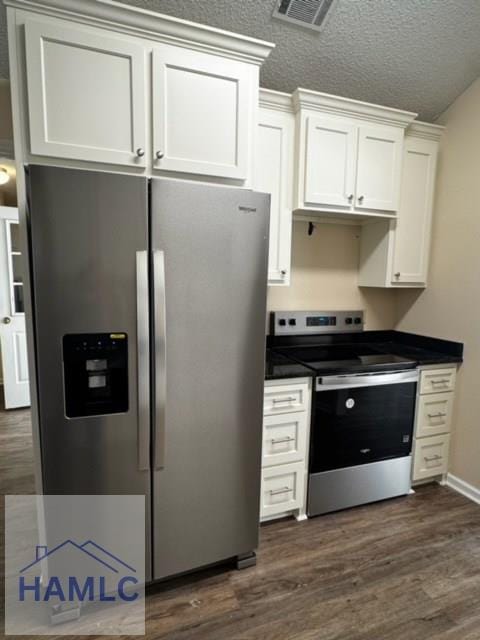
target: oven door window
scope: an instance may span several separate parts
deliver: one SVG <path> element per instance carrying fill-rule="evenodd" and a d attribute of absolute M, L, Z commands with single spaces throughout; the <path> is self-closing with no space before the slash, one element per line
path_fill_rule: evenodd
<path fill-rule="evenodd" d="M 312 473 L 341 468 L 391 458 L 409 455 L 411 450 L 415 408 L 416 382 L 399 384 L 374 386 L 316 392 L 312 430 L 312 446 L 310 460 L 310 469 Z"/>

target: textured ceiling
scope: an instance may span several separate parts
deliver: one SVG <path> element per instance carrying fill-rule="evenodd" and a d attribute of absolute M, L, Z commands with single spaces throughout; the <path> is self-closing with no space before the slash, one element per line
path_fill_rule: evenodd
<path fill-rule="evenodd" d="M 275 0 L 120 0 L 125 3 L 275 42 L 277 46 L 261 70 L 261 83 L 264 87 L 290 92 L 299 86 L 418 112 L 422 120 L 433 121 L 480 73 L 480 0 L 338 0 L 324 31 L 319 34 L 270 19 Z M 0 77 L 8 77 L 5 16 L 3 7 L 0 14 Z"/>

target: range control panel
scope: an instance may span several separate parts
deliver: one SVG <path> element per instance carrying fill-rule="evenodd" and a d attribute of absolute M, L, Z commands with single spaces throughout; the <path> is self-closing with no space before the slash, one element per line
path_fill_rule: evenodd
<path fill-rule="evenodd" d="M 364 312 L 358 311 L 276 311 L 271 313 L 270 324 L 270 333 L 273 335 L 302 335 L 326 333 L 334 333 L 357 332 L 364 330 Z"/>

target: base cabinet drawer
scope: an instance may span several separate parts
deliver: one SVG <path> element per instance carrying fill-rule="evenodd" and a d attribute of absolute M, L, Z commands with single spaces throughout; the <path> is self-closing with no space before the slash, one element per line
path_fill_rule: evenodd
<path fill-rule="evenodd" d="M 267 467 L 275 465 L 303 461 L 306 454 L 307 422 L 307 412 L 299 412 L 264 417 L 263 428 L 262 467 Z"/>
<path fill-rule="evenodd" d="M 282 514 L 289 511 L 301 508 L 304 501 L 304 463 L 288 464 L 262 469 L 261 503 L 260 516 L 263 518 Z"/>
<path fill-rule="evenodd" d="M 308 385 L 304 383 L 291 383 L 278 385 L 266 386 L 264 392 L 264 415 L 273 415 L 283 413 L 298 411 L 306 411 L 308 407 Z"/>
<path fill-rule="evenodd" d="M 425 370 L 421 371 L 420 378 L 420 394 L 438 393 L 448 391 L 453 391 L 455 387 L 456 373 L 456 367 L 449 367 L 451 368 Z"/>
<path fill-rule="evenodd" d="M 416 439 L 414 449 L 413 481 L 424 479 L 439 475 L 446 474 L 448 467 L 448 455 L 450 438 L 449 434 L 440 436 L 434 436 L 426 438 Z"/>
<path fill-rule="evenodd" d="M 447 433 L 450 431 L 454 395 L 451 391 L 447 393 L 441 393 L 419 396 L 418 401 L 416 437 L 420 438 Z"/>

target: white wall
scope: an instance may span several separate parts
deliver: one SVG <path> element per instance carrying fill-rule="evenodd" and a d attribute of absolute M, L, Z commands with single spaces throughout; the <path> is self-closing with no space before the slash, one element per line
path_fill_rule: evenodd
<path fill-rule="evenodd" d="M 307 235 L 308 222 L 295 221 L 293 227 L 291 287 L 269 287 L 267 305 L 269 310 L 309 309 L 314 310 L 347 310 L 364 309 L 366 314 L 366 328 L 370 330 L 375 329 L 393 329 L 395 322 L 395 292 L 390 290 L 374 289 L 359 289 L 357 284 L 359 252 L 359 227 L 329 224 L 318 224 L 312 236 Z"/>
<path fill-rule="evenodd" d="M 397 292 L 397 329 L 465 342 L 465 361 L 460 370 L 454 416 L 454 431 L 450 461 L 450 472 L 480 489 L 480 414 L 479 407 L 480 353 L 480 101 L 480 78 L 464 92 L 438 120 L 447 127 L 442 143 L 437 180 L 429 285 L 424 292 Z"/>

